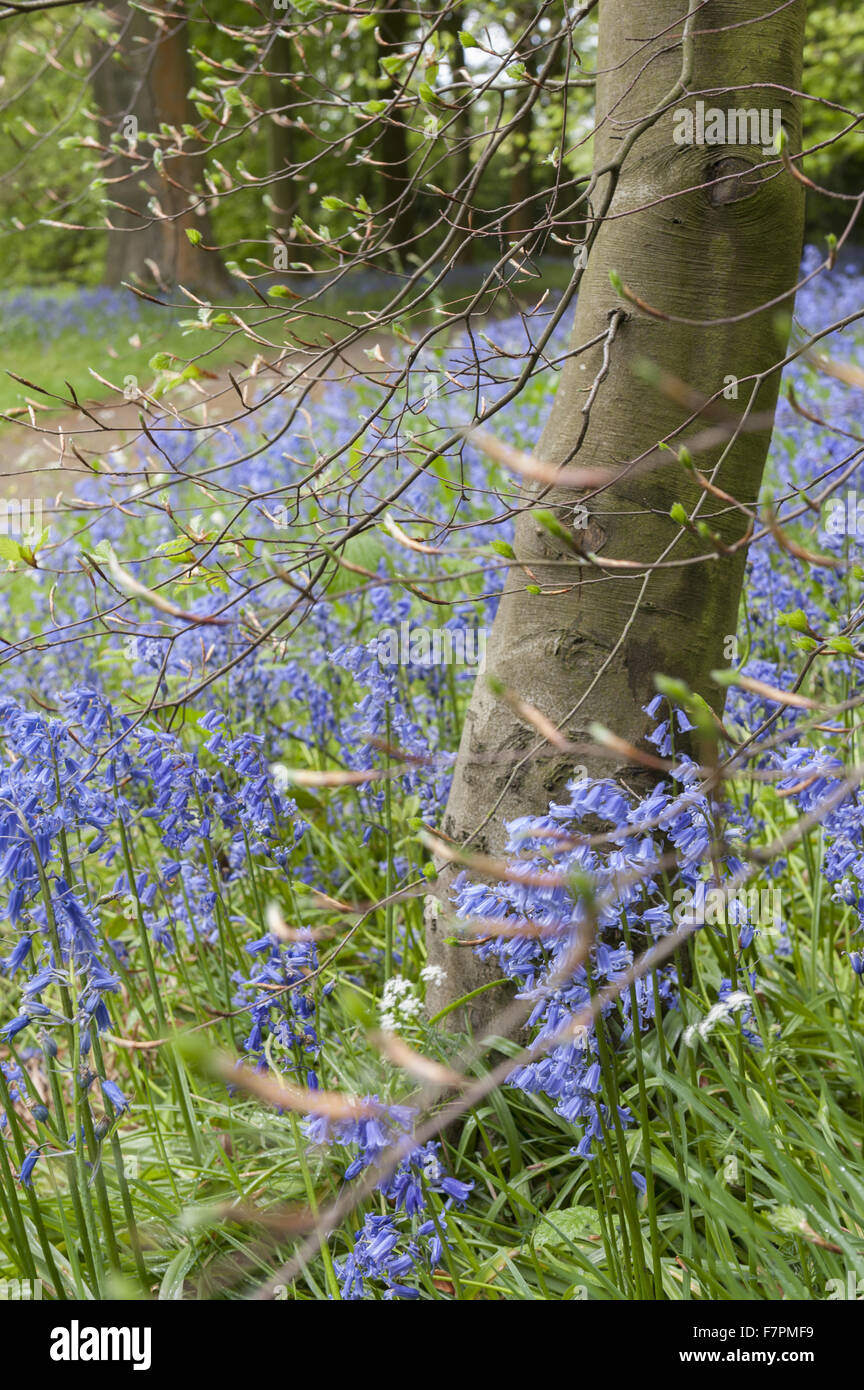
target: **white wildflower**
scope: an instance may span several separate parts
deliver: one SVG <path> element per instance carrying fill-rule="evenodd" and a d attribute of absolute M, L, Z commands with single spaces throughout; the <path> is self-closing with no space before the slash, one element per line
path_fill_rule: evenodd
<path fill-rule="evenodd" d="M 420 973 L 421 979 L 428 985 L 441 987 L 446 979 L 446 972 L 440 965 L 428 964 L 422 968 Z"/>
<path fill-rule="evenodd" d="M 684 1041 L 687 1046 L 694 1046 L 698 1037 L 705 1038 L 712 1032 L 717 1023 L 726 1018 L 738 1010 L 750 1005 L 750 996 L 742 991 L 736 991 L 729 994 L 725 1001 L 721 1001 L 714 1005 L 700 1022 L 687 1028 L 684 1034 Z"/>
<path fill-rule="evenodd" d="M 387 1032 L 397 1032 L 402 1028 L 411 1025 L 421 1013 L 423 1005 L 414 985 L 399 975 L 386 980 L 379 1008 L 379 1019 L 383 1030 Z"/>

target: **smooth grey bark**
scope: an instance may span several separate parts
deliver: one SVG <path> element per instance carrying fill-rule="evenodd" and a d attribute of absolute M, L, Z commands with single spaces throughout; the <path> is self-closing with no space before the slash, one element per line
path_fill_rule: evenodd
<path fill-rule="evenodd" d="M 697 97 L 673 92 L 688 61 L 687 91 L 721 109 L 779 108 L 792 152 L 800 151 L 800 112 L 792 91 L 800 88 L 805 6 L 801 0 L 768 15 L 762 0 L 721 0 L 698 8 L 689 56 L 681 41 L 684 0 L 600 0 L 595 172 L 617 158 L 636 123 L 671 96 L 670 108 L 633 141 L 616 181 L 603 174 L 591 199 L 595 216 L 612 194 L 581 283 L 572 340 L 574 347 L 604 333 L 615 310 L 627 310 L 611 345 L 608 375 L 597 391 L 576 464 L 615 467 L 637 458 L 682 425 L 690 412 L 648 381 L 640 366 L 646 359 L 703 397 L 715 396 L 730 375 L 740 379 L 739 399 L 720 402 L 733 415 L 749 404 L 752 374 L 769 373 L 752 405 L 755 412 L 773 411 L 788 328 L 778 326 L 776 309 L 750 313 L 794 286 L 803 236 L 803 188 L 758 146 L 676 145 L 674 109 L 694 108 Z M 589 741 L 589 725 L 596 720 L 638 746 L 650 725 L 645 712 L 657 671 L 683 679 L 719 712 L 725 699 L 708 674 L 724 664 L 724 637 L 735 633 L 746 553 L 651 573 L 633 617 L 643 578 L 567 566 L 568 552 L 526 510 L 516 523 L 515 552 L 543 587 L 565 593 L 527 594 L 525 572 L 512 568 L 489 641 L 486 670 L 556 723 L 573 742 Z M 563 793 L 576 758 L 549 750 L 531 757 L 539 738 L 480 679 L 471 699 L 442 830 L 477 851 L 501 851 L 507 819 L 542 812 Z M 572 530 L 574 543 L 603 557 L 653 562 L 675 540 L 670 559 L 706 553 L 712 546 L 679 531 L 668 510 L 678 500 L 690 512 L 702 490 L 669 454 L 652 472 L 634 472 L 588 500 L 589 528 Z M 566 362 L 536 455 L 553 465 L 568 460 L 583 427 L 582 409 L 603 360 L 599 346 Z M 480 964 L 470 949 L 445 944 L 454 931 L 443 910 L 448 875 L 443 874 L 427 910 L 428 959 L 446 970 L 446 982 L 428 993 L 431 1014 L 499 974 Z M 758 494 L 771 431 L 741 433 L 714 480 L 739 500 L 753 504 Z M 742 513 L 708 497 L 700 513 L 727 544 L 742 537 L 747 522 Z M 612 270 L 646 303 L 679 317 L 725 321 L 706 327 L 667 322 L 622 302 L 609 283 Z M 453 1017 L 483 1028 L 504 1001 L 494 988 Z M 645 770 L 601 757 L 580 759 L 592 775 L 618 776 L 644 784 Z M 568 526 L 581 495 L 558 487 L 543 499 Z M 718 463 L 720 448 L 698 455 L 701 471 Z M 707 427 L 704 416 L 677 438 L 679 444 Z"/>

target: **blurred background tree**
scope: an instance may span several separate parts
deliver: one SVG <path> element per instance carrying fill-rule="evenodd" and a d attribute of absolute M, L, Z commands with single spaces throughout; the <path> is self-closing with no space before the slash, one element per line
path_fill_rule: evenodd
<path fill-rule="evenodd" d="M 487 233 L 469 244 L 473 260 L 494 257 L 503 236 L 514 238 L 542 220 L 543 200 L 558 180 L 590 169 L 593 89 L 577 64 L 591 71 L 597 28 L 591 15 L 580 25 L 580 55 L 561 47 L 540 91 L 535 80 L 559 21 L 548 6 L 461 4 L 443 9 L 437 26 L 405 0 L 350 14 L 310 0 L 263 15 L 242 0 L 224 0 L 214 18 L 199 0 L 167 4 L 156 14 L 123 2 L 97 10 L 75 6 L 6 20 L 0 50 L 0 125 L 5 153 L 0 175 L 0 223 L 7 285 L 113 283 L 147 273 L 143 261 L 158 263 L 165 277 L 224 294 L 228 281 L 217 253 L 189 255 L 188 227 L 201 233 L 201 244 L 225 247 L 225 254 L 273 262 L 272 241 L 285 240 L 296 220 L 320 224 L 320 190 L 339 187 L 343 201 L 397 214 L 390 231 L 393 266 L 427 258 L 441 240 L 440 197 L 432 188 L 464 189 L 496 130 L 507 124 L 507 134 L 472 191 L 470 225 Z M 864 14 L 855 0 L 810 7 L 803 88 L 823 99 L 804 103 L 804 145 L 817 147 L 805 166 L 811 179 L 843 193 L 856 193 L 864 176 L 864 140 L 858 131 L 834 142 L 859 107 L 864 80 Z M 823 197 L 809 195 L 808 236 L 824 232 L 831 217 Z M 137 156 L 118 128 L 130 115 L 138 121 Z M 169 226 L 147 217 L 154 197 L 171 220 Z M 112 236 L 105 223 L 122 228 L 137 222 L 136 236 Z M 568 255 L 552 237 L 542 245 L 545 255 Z M 161 172 L 143 168 L 155 151 Z"/>

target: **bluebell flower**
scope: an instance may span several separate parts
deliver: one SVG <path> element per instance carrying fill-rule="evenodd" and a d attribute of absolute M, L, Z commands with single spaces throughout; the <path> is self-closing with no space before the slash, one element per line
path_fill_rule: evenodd
<path fill-rule="evenodd" d="M 11 977 L 23 966 L 30 953 L 32 942 L 32 936 L 24 933 L 16 943 L 9 955 L 3 963 L 3 972 Z"/>
<path fill-rule="evenodd" d="M 16 1035 L 29 1025 L 32 1020 L 29 1014 L 23 1013 L 0 1028 L 0 1033 L 4 1036 L 7 1041 L 11 1041 Z"/>
<path fill-rule="evenodd" d="M 108 1078 L 102 1078 L 101 1082 L 102 1090 L 109 1101 L 114 1111 L 115 1115 L 120 1115 L 129 1109 L 130 1103 L 116 1083 Z"/>
<path fill-rule="evenodd" d="M 22 1161 L 21 1168 L 18 1175 L 18 1179 L 23 1187 L 28 1188 L 32 1188 L 32 1180 L 33 1170 L 42 1152 L 41 1148 L 37 1147 L 26 1155 Z"/>

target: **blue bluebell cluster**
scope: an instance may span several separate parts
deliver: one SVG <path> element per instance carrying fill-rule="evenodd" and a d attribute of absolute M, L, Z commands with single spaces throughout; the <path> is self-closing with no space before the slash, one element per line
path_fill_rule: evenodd
<path fill-rule="evenodd" d="M 0 296 L 0 317 L 3 331 L 13 342 L 37 336 L 42 343 L 49 343 L 74 332 L 88 337 L 104 323 L 126 322 L 131 328 L 141 320 L 144 311 L 141 300 L 129 291 L 100 286 L 78 289 L 68 295 L 31 289 L 3 292 Z"/>
<path fill-rule="evenodd" d="M 376 780 L 338 796 L 295 794 L 279 767 L 378 769 L 384 757 L 407 757 L 395 781 L 402 815 L 437 821 L 447 790 L 461 709 L 475 670 L 382 660 L 382 631 L 406 627 L 490 628 L 503 577 L 490 543 L 508 539 L 512 487 L 472 445 L 424 470 L 390 506 L 394 520 L 412 535 L 419 515 L 434 553 L 412 551 L 382 526 L 350 539 L 344 556 L 356 569 L 332 568 L 313 602 L 284 581 L 301 545 L 322 537 L 335 548 L 357 517 L 401 486 L 421 453 L 508 392 L 547 319 L 545 314 L 497 321 L 424 352 L 401 395 L 371 384 L 323 383 L 312 410 L 287 415 L 282 399 L 261 406 L 252 422 L 197 432 L 165 418 L 107 474 L 79 485 L 80 514 L 55 537 L 39 568 L 17 573 L 0 595 L 0 964 L 13 1007 L 2 1024 L 3 1074 L 16 1104 L 24 1097 L 16 1057 L 58 1048 L 63 1025 L 75 1025 L 81 1055 L 63 1059 L 65 1086 L 84 1064 L 93 1076 L 95 1034 L 124 1031 L 123 992 L 151 954 L 158 975 L 192 947 L 206 970 L 227 938 L 236 942 L 225 1003 L 240 1013 L 247 1066 L 279 1066 L 307 1087 L 318 1087 L 326 1052 L 328 979 L 315 980 L 322 958 L 312 936 L 283 941 L 263 927 L 268 898 L 289 902 L 292 883 L 341 896 L 346 874 L 321 853 L 327 833 L 366 845 L 373 871 L 382 871 L 384 787 Z M 672 893 L 710 882 L 705 851 L 721 836 L 720 869 L 732 878 L 742 869 L 742 846 L 769 836 L 759 795 L 744 789 L 720 803 L 706 796 L 693 763 L 677 750 L 691 725 L 685 711 L 657 698 L 652 742 L 675 770 L 641 800 L 610 781 L 581 779 L 542 815 L 517 818 L 508 826 L 511 861 L 550 876 L 549 885 L 457 883 L 456 907 L 463 920 L 540 924 L 547 933 L 494 937 L 481 947 L 530 1003 L 529 1036 L 550 1049 L 513 1072 L 510 1084 L 547 1096 L 574 1131 L 574 1154 L 590 1159 L 612 1123 L 594 1027 L 553 1042 L 599 987 L 618 983 L 636 956 L 675 928 Z M 768 536 L 750 549 L 745 606 L 734 664 L 769 686 L 791 688 L 809 637 L 777 619 L 800 610 L 813 633 L 828 638 L 853 616 L 862 597 L 864 536 L 840 534 L 801 502 L 801 490 L 843 467 L 857 423 L 854 392 L 797 358 L 784 379 L 836 429 L 807 420 L 782 396 L 769 469 L 771 490 L 808 548 L 851 561 L 817 573 Z M 410 1152 L 381 1188 L 338 1272 L 345 1297 L 414 1296 L 421 1271 L 438 1265 L 441 1213 L 467 1199 L 471 1187 L 446 1173 L 437 1145 Z M 803 743 L 799 710 L 785 707 L 772 724 L 772 747 L 752 750 L 750 765 L 803 816 L 833 797 L 846 750 L 841 725 Z M 851 929 L 842 968 L 863 977 L 864 803 L 851 789 L 823 817 L 824 875 Z M 375 1116 L 342 1128 L 312 1119 L 308 1140 L 331 1145 L 353 1182 L 415 1118 L 384 1101 Z M 603 1011 L 620 1013 L 614 1046 L 623 1050 L 677 1002 L 676 967 L 667 964 Z M 858 307 L 861 279 L 840 270 L 809 285 L 797 301 L 800 320 L 813 329 Z M 555 379 L 544 371 L 490 426 L 528 450 L 538 437 Z M 134 580 L 173 594 L 195 623 L 130 601 L 117 619 L 118 595 L 104 577 L 111 548 Z M 768 695 L 734 689 L 724 718 L 745 736 L 779 711 Z M 41 315 L 46 336 L 111 305 L 96 291 Z M 736 922 L 740 990 L 756 967 L 759 928 L 745 917 Z M 123 1124 L 131 1102 L 121 1076 L 97 1077 L 111 1123 Z M 853 650 L 831 654 L 833 688 L 856 690 L 861 665 Z M 455 606 L 433 605 L 441 578 L 472 571 Z M 381 953 L 361 945 L 351 960 L 379 989 Z M 609 829 L 606 848 L 578 843 L 586 817 Z M 180 716 L 148 712 L 146 704 L 191 692 Z M 590 955 L 576 969 L 564 969 L 574 945 L 597 929 Z M 289 601 L 293 614 L 267 643 L 255 639 Z M 399 877 L 417 871 L 404 841 L 392 861 Z M 547 347 L 547 358 L 564 352 L 569 324 L 565 319 Z M 752 1010 L 735 1015 L 754 1046 L 761 1040 Z M 192 552 L 202 561 L 181 587 L 170 583 Z M 775 951 L 789 952 L 788 922 L 774 923 Z M 837 359 L 855 351 L 848 334 L 826 345 Z M 657 866 L 671 846 L 678 862 L 668 883 Z M 33 317 L 32 296 L 18 296 L 6 309 Z M 316 492 L 307 486 L 310 471 L 332 456 Z M 20 1181 L 30 1184 L 41 1147 L 28 1154 Z M 864 492 L 864 464 L 843 485 Z M 783 857 L 763 869 L 767 879 L 783 870 Z"/>
<path fill-rule="evenodd" d="M 523 817 L 509 823 L 508 851 L 513 868 L 526 877 L 542 874 L 547 884 L 510 880 L 493 885 L 473 883 L 464 873 L 453 887 L 457 914 L 482 930 L 483 920 L 502 921 L 517 934 L 494 934 L 477 951 L 517 985 L 517 995 L 533 1005 L 527 1022 L 544 1054 L 513 1072 L 508 1082 L 530 1093 L 542 1092 L 555 1102 L 555 1109 L 580 1133 L 575 1153 L 590 1159 L 613 1119 L 601 1097 L 603 1087 L 596 1031 L 590 1022 L 556 1043 L 598 990 L 621 979 L 637 955 L 674 929 L 670 892 L 681 886 L 694 890 L 701 879 L 706 847 L 715 836 L 719 810 L 695 785 L 699 773 L 690 759 L 682 756 L 670 782 L 662 783 L 639 801 L 611 781 L 584 777 L 570 783 L 566 802 L 552 804 L 546 817 Z M 667 965 L 635 983 L 636 1016 L 628 989 L 619 1001 L 625 1022 L 619 1042 L 624 1047 L 635 1028 L 644 1031 L 655 1021 L 657 1007 L 675 1007 L 676 967 Z M 605 852 L 578 842 L 580 823 L 587 816 L 607 826 L 610 848 Z M 677 870 L 667 886 L 658 868 L 670 846 L 677 852 Z M 618 1119 L 629 1125 L 631 1115 L 621 1106 Z M 730 851 L 725 865 L 733 872 L 738 864 Z M 606 1016 L 617 1007 L 611 999 L 602 1010 Z M 571 966 L 591 941 L 585 960 Z"/>
<path fill-rule="evenodd" d="M 311 1117 L 304 1129 L 312 1142 L 338 1146 L 354 1154 L 344 1171 L 344 1179 L 349 1182 L 380 1162 L 390 1147 L 400 1142 L 405 1154 L 396 1167 L 376 1184 L 376 1190 L 390 1210 L 386 1215 L 370 1213 L 352 1237 L 353 1248 L 345 1259 L 335 1263 L 343 1299 L 363 1299 L 369 1284 L 382 1288 L 384 1299 L 420 1297 L 416 1283 L 406 1284 L 406 1278 L 416 1279 L 422 1270 L 435 1270 L 442 1258 L 442 1233 L 446 1231 L 449 1209 L 466 1203 L 475 1184 L 448 1175 L 443 1163 L 441 1145 L 434 1141 L 413 1147 L 408 1137 L 417 1114 L 410 1106 L 382 1105 L 376 1095 L 363 1098 L 373 1113 L 347 1121 L 329 1121 L 320 1116 Z M 427 1214 L 433 1202 L 436 1215 Z"/>

